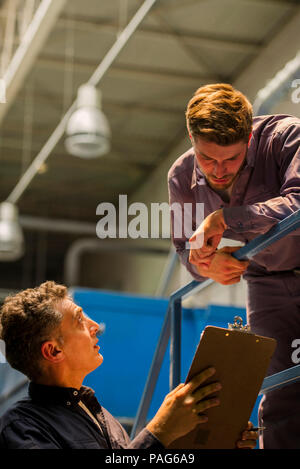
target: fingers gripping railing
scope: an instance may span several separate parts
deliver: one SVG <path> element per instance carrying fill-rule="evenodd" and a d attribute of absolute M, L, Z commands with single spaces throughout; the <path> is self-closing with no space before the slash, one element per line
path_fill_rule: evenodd
<path fill-rule="evenodd" d="M 170 339 L 170 389 L 174 389 L 180 382 L 181 378 L 181 330 L 182 300 L 193 294 L 203 290 L 213 283 L 213 280 L 209 279 L 201 283 L 193 281 L 173 293 L 170 297 L 167 311 L 150 369 L 143 394 L 132 430 L 131 437 L 134 437 L 145 425 L 149 408 L 165 353 Z M 300 209 L 291 215 L 273 226 L 267 233 L 260 235 L 238 250 L 231 255 L 239 260 L 245 260 L 251 258 L 270 245 L 300 227 Z M 300 380 L 300 365 L 265 378 L 260 393 L 262 394 L 291 383 Z"/>

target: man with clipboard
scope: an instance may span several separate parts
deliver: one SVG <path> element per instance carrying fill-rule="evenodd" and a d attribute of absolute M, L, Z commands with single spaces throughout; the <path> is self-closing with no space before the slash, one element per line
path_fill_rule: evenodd
<path fill-rule="evenodd" d="M 218 392 L 222 386 L 216 381 L 208 383 L 215 373 L 215 368 L 205 367 L 186 384 L 181 384 L 167 395 L 157 413 L 141 432 L 131 441 L 124 428 L 98 401 L 92 389 L 82 385 L 85 377 L 102 364 L 103 360 L 98 343 L 97 333 L 100 326 L 84 314 L 83 310 L 69 297 L 65 286 L 49 281 L 33 289 L 28 289 L 6 298 L 0 314 L 0 323 L 1 337 L 6 345 L 6 357 L 10 365 L 27 376 L 29 380 L 28 396 L 14 404 L 0 419 L 0 449 L 141 449 L 161 452 L 175 440 L 207 421 L 206 411 L 219 405 Z M 256 443 L 257 433 L 251 429 L 253 425 L 245 423 L 234 442 L 235 447 L 252 449 Z M 124 361 L 120 358 L 120 366 L 124 366 Z M 123 386 L 120 382 L 120 393 Z"/>

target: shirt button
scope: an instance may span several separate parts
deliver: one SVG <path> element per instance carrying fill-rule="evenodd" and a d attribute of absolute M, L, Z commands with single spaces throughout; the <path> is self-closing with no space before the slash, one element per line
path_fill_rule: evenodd
<path fill-rule="evenodd" d="M 73 394 L 75 396 L 77 396 L 78 395 L 78 391 L 74 391 Z"/>
<path fill-rule="evenodd" d="M 66 402 L 67 406 L 70 406 L 72 404 L 70 403 L 72 402 L 68 401 Z"/>

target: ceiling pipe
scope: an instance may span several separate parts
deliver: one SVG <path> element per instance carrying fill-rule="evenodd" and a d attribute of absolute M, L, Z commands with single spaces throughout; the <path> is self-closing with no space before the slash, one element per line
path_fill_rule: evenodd
<path fill-rule="evenodd" d="M 80 265 L 81 257 L 84 252 L 99 251 L 116 251 L 137 253 L 150 254 L 160 254 L 167 255 L 170 249 L 169 240 L 143 244 L 138 245 L 130 240 L 121 242 L 117 240 L 115 241 L 103 239 L 87 238 L 80 238 L 71 245 L 65 257 L 64 277 L 67 285 L 76 285 L 79 281 Z M 66 220 L 36 217 L 23 215 L 19 217 L 20 224 L 24 230 L 29 230 L 46 232 L 63 233 L 84 236 L 95 236 L 96 232 L 96 226 L 94 223 L 75 221 L 77 220 Z M 164 272 L 158 285 L 165 284 L 165 277 L 169 278 L 171 274 L 167 268 L 167 272 Z M 158 287 L 159 291 L 157 291 L 156 296 L 160 296 L 164 291 L 164 286 Z M 171 268 L 173 272 L 173 262 Z"/>
<path fill-rule="evenodd" d="M 281 70 L 269 81 L 265 87 L 260 90 L 257 94 L 253 104 L 253 109 L 254 115 L 265 115 L 269 114 L 270 109 L 278 102 L 291 90 L 293 80 L 299 79 L 300 73 L 300 52 L 298 52 L 295 58 L 287 63 L 282 70 Z"/>
<path fill-rule="evenodd" d="M 58 18 L 65 5 L 66 0 L 42 0 L 35 13 L 31 22 L 27 28 L 20 44 L 3 74 L 3 79 L 5 86 L 6 102 L 1 104 L 0 109 L 0 125 L 20 88 L 23 83 L 25 78 L 42 48 L 51 30 Z"/>
<path fill-rule="evenodd" d="M 19 181 L 7 199 L 7 201 L 16 204 L 23 193 L 55 147 L 64 134 L 69 119 L 76 108 L 77 101 L 75 100 L 62 119 L 39 153 L 32 162 Z M 119 36 L 112 47 L 105 56 L 87 83 L 96 87 L 119 54 L 135 31 L 139 25 L 143 20 L 153 5 L 158 0 L 145 0 L 145 1 Z"/>
<path fill-rule="evenodd" d="M 156 247 L 149 245 L 139 245 L 124 241 L 112 241 L 92 239 L 81 239 L 74 242 L 69 249 L 65 257 L 64 272 L 64 283 L 69 287 L 80 286 L 80 276 L 81 256 L 87 252 L 103 251 L 108 252 L 112 251 L 117 252 L 122 252 L 134 254 L 158 254 L 167 255 L 169 251 L 169 247 L 166 248 L 162 247 Z"/>
<path fill-rule="evenodd" d="M 107 239 L 115 239 L 109 237 L 106 230 L 101 231 L 97 224 L 73 220 L 46 218 L 23 215 L 19 217 L 20 226 L 25 230 L 34 231 L 73 234 L 71 235 L 89 236 L 93 236 L 96 242 L 98 240 L 108 243 Z M 170 248 L 170 238 L 158 238 L 156 239 L 149 239 L 147 243 L 147 249 L 152 252 L 159 251 L 162 249 L 166 252 L 168 252 Z M 127 230 L 127 224 L 117 226 L 118 231 L 123 231 Z M 125 237 L 124 243 L 132 243 L 132 241 L 129 237 L 127 242 Z"/>
<path fill-rule="evenodd" d="M 49 232 L 62 233 L 68 233 L 76 235 L 96 235 L 96 225 L 92 223 L 69 220 L 54 219 L 48 218 L 36 217 L 23 215 L 19 217 L 19 222 L 23 229 L 37 231 L 45 231 Z"/>

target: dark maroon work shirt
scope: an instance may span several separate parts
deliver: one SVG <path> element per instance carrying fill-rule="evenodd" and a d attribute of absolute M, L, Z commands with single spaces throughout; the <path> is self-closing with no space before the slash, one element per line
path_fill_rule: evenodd
<path fill-rule="evenodd" d="M 170 206 L 174 203 L 189 204 L 204 203 L 204 218 L 217 209 L 223 208 L 225 222 L 229 228 L 224 232 L 223 237 L 247 243 L 255 237 L 267 231 L 275 224 L 300 208 L 300 151 L 299 147 L 300 133 L 300 119 L 287 115 L 254 116 L 253 130 L 244 166 L 234 184 L 229 203 L 224 202 L 220 195 L 208 186 L 204 176 L 199 168 L 192 148 L 177 159 L 169 170 L 168 177 L 169 198 Z M 246 272 L 245 278 L 251 277 L 251 273 L 267 274 L 276 271 L 289 271 L 300 267 L 300 228 L 270 246 L 253 258 Z M 172 239 L 180 258 L 182 262 L 195 279 L 200 281 L 204 278 L 199 276 L 194 266 L 188 262 L 189 251 L 186 247 L 187 238 L 183 232 L 181 237 L 174 237 L 174 217 L 171 213 L 172 227 Z M 196 216 L 193 212 L 193 230 L 197 229 Z"/>

